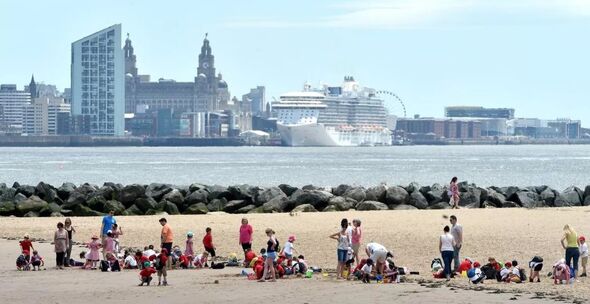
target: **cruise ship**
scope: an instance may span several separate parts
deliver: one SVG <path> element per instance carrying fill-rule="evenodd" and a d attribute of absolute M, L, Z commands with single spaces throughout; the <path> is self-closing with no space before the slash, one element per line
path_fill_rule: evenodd
<path fill-rule="evenodd" d="M 376 90 L 360 86 L 351 76 L 346 76 L 341 86 L 330 86 L 324 85 L 318 88 L 313 88 L 308 84 L 304 85 L 303 91 L 286 93 L 280 96 L 280 100 L 272 103 L 272 107 L 277 116 L 277 125 L 283 145 L 290 146 L 378 146 L 391 145 L 392 141 L 391 131 L 387 127 L 387 112 L 384 106 L 384 101 L 376 97 Z"/>

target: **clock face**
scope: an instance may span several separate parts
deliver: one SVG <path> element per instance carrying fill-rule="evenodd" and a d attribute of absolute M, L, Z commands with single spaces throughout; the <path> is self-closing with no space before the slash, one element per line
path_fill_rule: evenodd
<path fill-rule="evenodd" d="M 208 68 L 209 66 L 208 62 L 204 62 L 202 65 L 203 68 Z"/>

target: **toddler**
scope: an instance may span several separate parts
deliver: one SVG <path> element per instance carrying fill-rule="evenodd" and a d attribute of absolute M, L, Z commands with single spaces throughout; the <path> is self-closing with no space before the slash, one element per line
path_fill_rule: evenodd
<path fill-rule="evenodd" d="M 363 283 L 370 283 L 372 268 L 373 270 L 373 260 L 368 258 L 365 264 L 361 269 L 361 278 Z"/>
<path fill-rule="evenodd" d="M 87 263 L 90 262 L 91 268 L 92 270 L 97 269 L 100 258 L 100 255 L 99 250 L 102 246 L 98 239 L 98 236 L 94 235 L 93 235 L 91 240 L 92 241 L 87 244 L 87 248 L 89 248 L 89 252 L 87 258 L 86 256 L 87 262 Z"/>
<path fill-rule="evenodd" d="M 297 251 L 294 247 L 294 243 L 296 239 L 294 235 L 290 235 L 292 236 L 289 236 L 288 240 L 285 244 L 283 248 L 282 253 L 286 258 L 288 262 L 288 265 L 290 265 L 290 261 L 292 260 L 294 250 L 296 253 Z"/>
<path fill-rule="evenodd" d="M 30 259 L 29 252 L 23 250 L 21 255 L 19 255 L 16 261 L 16 264 L 17 270 L 21 271 L 22 270 L 29 270 L 30 268 Z"/>
<path fill-rule="evenodd" d="M 167 286 L 168 285 L 167 280 L 167 271 L 166 266 L 168 259 L 168 253 L 166 248 L 163 248 L 161 252 L 157 257 L 156 262 L 156 266 L 158 278 L 158 286 L 163 285 L 163 286 Z M 163 283 L 161 279 L 163 275 Z"/>
<path fill-rule="evenodd" d="M 193 237 L 193 232 L 188 231 L 187 236 L 185 251 L 184 254 L 187 258 L 188 260 L 192 260 L 194 256 Z"/>
<path fill-rule="evenodd" d="M 119 236 L 123 235 L 123 233 L 122 228 L 117 225 L 116 223 L 112 225 L 112 236 L 114 244 L 114 251 L 116 254 L 120 253 L 120 245 Z"/>
<path fill-rule="evenodd" d="M 480 263 L 476 261 L 476 262 L 473 263 L 473 268 L 468 271 L 467 274 L 468 278 L 470 279 L 471 283 L 476 284 L 483 283 L 486 277 L 485 276 L 482 272 Z"/>
<path fill-rule="evenodd" d="M 108 253 L 114 253 L 115 251 L 115 241 L 113 235 L 113 233 L 110 229 L 107 233 L 107 238 L 105 239 L 105 243 L 104 247 L 105 255 Z"/>
<path fill-rule="evenodd" d="M 193 264 L 195 268 L 203 268 L 208 267 L 207 260 L 208 262 L 208 257 L 209 253 L 206 251 L 196 256 L 193 261 Z"/>
<path fill-rule="evenodd" d="M 151 265 L 149 261 L 147 261 L 143 263 L 143 268 L 140 272 L 140 278 L 141 282 L 138 286 L 142 286 L 146 283 L 148 287 L 149 286 L 151 281 L 152 281 L 152 275 L 157 272 L 156 271 Z"/>
<path fill-rule="evenodd" d="M 587 267 L 589 255 L 589 251 L 587 243 L 585 243 L 585 237 L 580 235 L 579 240 L 580 248 L 579 246 L 581 261 L 582 274 L 579 276 L 583 277 L 587 277 Z"/>
<path fill-rule="evenodd" d="M 35 250 L 34 249 L 33 254 L 31 257 L 31 265 L 33 266 L 32 270 L 34 271 L 37 270 L 41 270 L 40 267 L 40 266 L 44 266 L 44 262 L 43 258 L 39 255 L 37 250 Z"/>

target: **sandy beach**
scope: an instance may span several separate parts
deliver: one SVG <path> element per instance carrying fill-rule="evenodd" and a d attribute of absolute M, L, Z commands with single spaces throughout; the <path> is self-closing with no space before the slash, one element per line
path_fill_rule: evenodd
<path fill-rule="evenodd" d="M 238 300 L 242 303 L 260 303 L 272 291 L 274 299 L 288 297 L 299 303 L 324 303 L 328 301 L 356 302 L 360 299 L 369 299 L 374 303 L 396 302 L 409 303 L 417 301 L 468 303 L 495 303 L 515 300 L 520 303 L 541 303 L 554 300 L 585 301 L 590 299 L 590 279 L 582 278 L 572 286 L 556 286 L 544 275 L 541 283 L 507 284 L 488 281 L 482 286 L 469 285 L 466 278 L 457 278 L 448 283 L 431 283 L 430 261 L 438 255 L 438 237 L 451 214 L 455 214 L 464 227 L 465 239 L 462 255 L 483 262 L 491 255 L 501 261 L 518 260 L 523 266 L 535 255 L 541 255 L 545 260 L 544 274 L 550 271 L 550 265 L 564 255 L 559 242 L 564 224 L 570 224 L 582 235 L 590 234 L 590 208 L 519 209 L 437 210 L 314 213 L 286 214 L 255 214 L 247 216 L 255 230 L 254 247 L 257 252 L 266 240 L 263 231 L 266 227 L 273 227 L 282 243 L 291 233 L 297 236 L 296 249 L 305 256 L 309 264 L 329 269 L 336 268 L 336 243 L 328 238 L 329 234 L 337 232 L 341 217 L 362 219 L 364 234 L 363 244 L 373 241 L 383 244 L 394 253 L 397 264 L 419 272 L 419 276 L 408 276 L 409 283 L 364 285 L 358 282 L 337 282 L 335 278 L 318 275 L 311 279 L 296 279 L 280 280 L 276 283 L 255 283 L 240 276 L 241 268 L 227 268 L 223 270 L 176 270 L 169 273 L 170 287 L 135 288 L 138 279 L 137 271 L 124 271 L 120 273 L 107 273 L 74 269 L 59 271 L 53 269 L 55 256 L 49 243 L 34 243 L 47 263 L 47 270 L 39 272 L 17 272 L 13 264 L 19 252 L 18 242 L 14 240 L 0 240 L 0 272 L 5 290 L 15 291 L 0 294 L 0 303 L 61 303 L 73 300 L 83 300 L 88 303 L 140 301 L 140 303 L 185 302 L 196 299 L 206 303 L 220 303 Z M 194 231 L 198 250 L 206 227 L 211 227 L 219 255 L 226 256 L 231 253 L 240 253 L 237 236 L 241 216 L 221 213 L 197 216 L 166 216 L 175 234 L 175 242 L 184 247 L 185 232 Z M 121 238 L 122 246 L 159 245 L 159 216 L 137 216 L 133 217 L 116 217 L 125 234 Z M 50 239 L 60 218 L 1 218 L 0 236 L 4 238 L 19 238 L 27 232 L 33 238 Z M 71 218 L 78 232 L 73 239 L 78 242 L 87 242 L 92 234 L 99 233 L 101 218 L 97 217 Z M 73 255 L 77 255 L 83 248 L 76 246 Z"/>

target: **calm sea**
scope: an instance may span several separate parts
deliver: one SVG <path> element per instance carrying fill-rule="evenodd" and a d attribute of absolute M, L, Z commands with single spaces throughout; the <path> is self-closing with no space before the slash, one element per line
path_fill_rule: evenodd
<path fill-rule="evenodd" d="M 87 182 L 98 184 L 108 181 L 124 183 L 142 183 L 161 182 L 183 185 L 195 182 L 209 184 L 231 185 L 244 183 L 265 186 L 286 183 L 298 186 L 309 184 L 328 186 L 344 183 L 368 186 L 384 182 L 391 184 L 406 184 L 415 181 L 421 184 L 446 183 L 454 176 L 483 186 L 496 185 L 500 186 L 513 185 L 525 186 L 547 184 L 560 190 L 570 185 L 584 186 L 590 183 L 590 146 L 564 146 L 431 146 L 328 148 L 250 147 L 172 147 L 156 148 L 152 147 L 66 148 L 0 148 L 0 182 L 11 184 L 15 181 L 22 183 L 35 184 L 42 180 L 57 186 L 68 180 L 77 184 Z"/>

